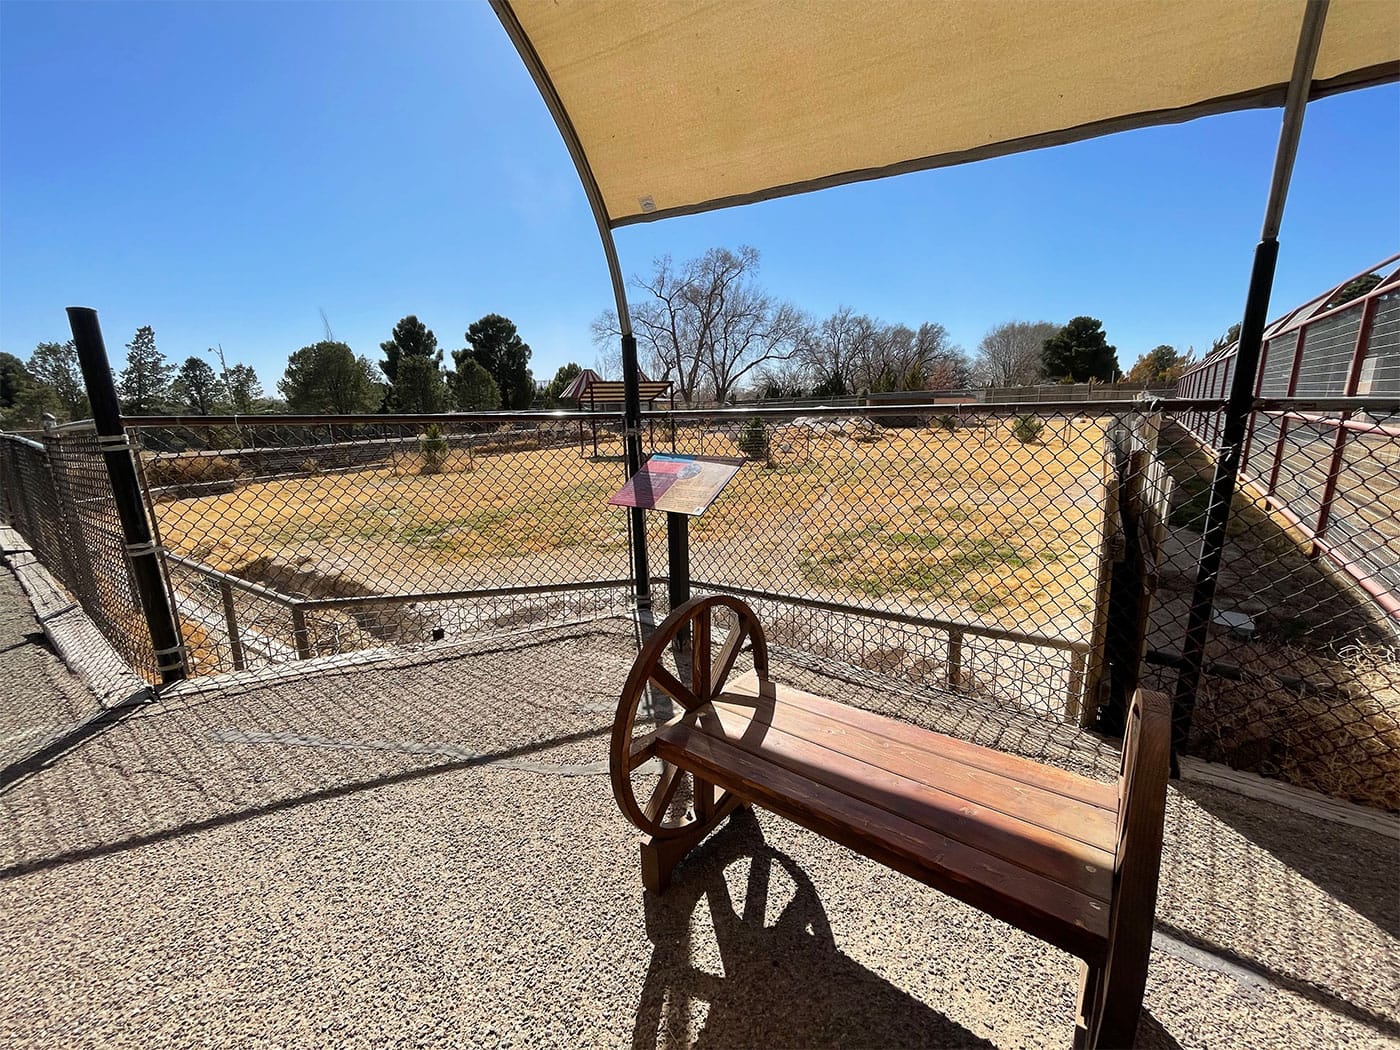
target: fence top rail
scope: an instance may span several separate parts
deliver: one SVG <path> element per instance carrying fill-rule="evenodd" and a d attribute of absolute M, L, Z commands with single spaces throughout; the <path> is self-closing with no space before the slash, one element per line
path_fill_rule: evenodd
<path fill-rule="evenodd" d="M 303 600 L 217 569 L 199 561 L 176 554 L 167 548 L 164 552 L 165 557 L 170 561 L 225 584 L 282 605 L 291 606 L 301 604 Z"/>
<path fill-rule="evenodd" d="M 47 429 L 49 433 L 62 434 L 80 432 L 88 432 L 95 431 L 96 427 L 95 421 L 89 418 L 55 424 Z"/>
<path fill-rule="evenodd" d="M 820 610 L 881 620 L 1032 646 L 1085 654 L 1091 651 L 1093 645 L 1086 640 L 1023 632 L 982 623 L 887 610 L 876 607 L 850 604 L 785 592 L 727 584 L 696 579 L 692 581 L 692 589 L 717 591 L 757 599 L 766 599 Z"/>
<path fill-rule="evenodd" d="M 991 414 L 1028 415 L 1053 413 L 1121 415 L 1224 408 L 1226 400 L 1218 397 L 1189 399 L 1083 400 L 1063 401 L 941 404 L 921 403 L 781 408 L 771 407 L 763 408 L 738 405 L 722 409 L 682 409 L 644 412 L 643 417 L 659 419 L 680 418 L 728 418 L 742 420 L 757 416 L 779 418 L 822 416 L 876 416 L 965 414 L 974 416 Z"/>
<path fill-rule="evenodd" d="M 621 411 L 596 411 L 574 412 L 561 410 L 533 411 L 523 410 L 473 413 L 409 414 L 366 414 L 314 415 L 290 414 L 122 416 L 123 427 L 137 430 L 176 427 L 242 426 L 247 427 L 274 426 L 305 427 L 331 425 L 394 425 L 417 424 L 459 425 L 477 423 L 545 422 L 586 422 L 592 420 L 614 421 L 621 418 Z"/>
<path fill-rule="evenodd" d="M 0 432 L 0 437 L 10 442 L 21 445 L 41 451 L 44 451 L 44 445 L 40 442 L 18 434 Z"/>
<path fill-rule="evenodd" d="M 460 600 L 486 599 L 500 597 L 523 596 L 628 587 L 635 581 L 629 578 L 608 578 L 604 579 L 489 588 L 469 588 L 439 591 L 405 592 L 322 598 L 294 599 L 295 603 L 306 610 L 331 610 L 381 605 L 411 604 Z M 652 577 L 652 583 L 665 584 L 666 577 Z"/>

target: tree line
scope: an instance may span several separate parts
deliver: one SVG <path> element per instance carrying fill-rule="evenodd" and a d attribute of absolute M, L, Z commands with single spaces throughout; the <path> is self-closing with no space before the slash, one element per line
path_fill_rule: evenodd
<path fill-rule="evenodd" d="M 651 273 L 631 280 L 636 299 L 628 304 L 641 365 L 654 378 L 671 379 L 685 403 L 731 401 L 740 391 L 767 398 L 836 396 L 891 391 L 938 390 L 1064 382 L 1109 382 L 1122 379 L 1147 385 L 1172 385 L 1195 355 L 1164 344 L 1142 354 L 1125 376 L 1100 321 L 1086 314 L 1061 325 L 1046 321 L 1008 321 L 991 327 L 971 355 L 953 342 L 944 326 L 931 320 L 914 325 L 886 322 L 842 304 L 826 318 L 816 318 L 766 292 L 757 281 L 760 259 L 758 250 L 744 245 L 738 251 L 717 247 L 681 264 L 666 255 L 654 261 Z M 615 312 L 606 310 L 591 326 L 606 371 L 620 371 L 617 343 L 619 327 Z"/>
<path fill-rule="evenodd" d="M 466 346 L 451 353 L 453 368 L 447 369 L 435 334 L 413 315 L 402 318 L 379 348 L 383 356 L 377 363 L 331 336 L 293 351 L 276 386 L 277 396 L 267 397 L 252 366 L 228 362 L 220 346 L 188 357 L 177 367 L 158 348 L 152 326 L 141 326 L 126 345 L 125 363 L 113 376 L 124 415 L 181 414 L 196 415 L 247 414 L 283 411 L 308 414 L 417 413 L 529 408 L 538 399 L 529 363 L 532 352 L 510 320 L 493 312 L 473 323 L 465 332 Z M 0 424 L 37 425 L 46 414 L 62 421 L 91 415 L 74 343 L 40 342 L 27 362 L 12 354 L 0 353 Z M 557 394 L 581 369 L 573 363 L 560 370 L 542 396 L 556 404 Z"/>
<path fill-rule="evenodd" d="M 637 298 L 628 304 L 641 364 L 653 379 L 670 379 L 683 403 L 729 402 L 742 395 L 767 398 L 834 397 L 893 391 L 944 390 L 1043 383 L 1128 381 L 1153 386 L 1171 386 L 1195 359 L 1164 343 L 1142 354 L 1124 376 L 1100 320 L 1084 314 L 1065 323 L 1013 320 L 991 326 L 971 355 L 955 344 L 942 324 L 928 320 L 915 325 L 887 322 L 843 305 L 820 320 L 773 296 L 758 283 L 759 251 L 746 245 L 737 249 L 715 248 L 679 264 L 666 255 L 654 261 L 651 274 L 631 279 Z M 510 319 L 491 312 L 469 326 L 448 367 L 435 333 L 413 314 L 399 320 L 381 345 L 377 363 L 334 338 L 327 325 L 326 338 L 292 352 L 272 398 L 266 396 L 252 367 L 226 361 L 220 347 L 189 357 L 176 367 L 157 348 L 152 327 L 142 326 L 127 345 L 126 362 L 115 378 L 124 414 L 174 413 L 200 415 L 278 411 L 309 414 L 414 413 L 555 407 L 564 388 L 582 369 L 571 361 L 539 392 L 529 365 L 532 351 Z M 73 343 L 40 343 L 27 362 L 0 352 L 0 424 L 36 424 L 47 413 L 64 420 L 90 414 Z M 607 310 L 591 324 L 602 374 L 620 375 L 619 326 L 615 312 Z M 1232 340 L 1237 326 L 1215 341 L 1216 348 Z"/>

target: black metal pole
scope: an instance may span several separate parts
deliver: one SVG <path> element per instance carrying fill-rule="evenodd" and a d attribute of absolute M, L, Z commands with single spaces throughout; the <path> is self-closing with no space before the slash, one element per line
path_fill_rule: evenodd
<path fill-rule="evenodd" d="M 1173 697 L 1172 766 L 1176 774 L 1179 756 L 1185 752 L 1201 677 L 1232 500 L 1235 493 L 1242 451 L 1254 402 L 1257 375 L 1279 248 L 1277 237 L 1299 141 L 1306 103 L 1329 0 L 1308 0 L 1287 97 L 1260 242 L 1256 248 L 1237 347 L 1235 364 L 1206 512 L 1199 557 L 1180 666 Z"/>
<path fill-rule="evenodd" d="M 669 566 L 668 585 L 670 606 L 672 610 L 690 599 L 691 593 L 688 529 L 688 515 L 668 511 L 667 516 L 668 559 Z"/>
<path fill-rule="evenodd" d="M 642 458 L 639 370 L 635 337 L 629 332 L 622 335 L 621 340 L 624 393 L 624 444 L 627 477 L 632 477 L 641 470 Z M 645 511 L 633 507 L 629 512 L 632 537 L 631 547 L 633 560 L 634 594 L 639 606 L 650 605 L 650 579 L 646 532 Z"/>
<path fill-rule="evenodd" d="M 666 516 L 668 549 L 668 586 L 669 608 L 672 612 L 691 597 L 691 582 L 688 527 L 689 519 L 685 514 L 668 512 Z M 677 647 L 688 641 L 689 629 L 684 629 L 675 639 Z"/>
<path fill-rule="evenodd" d="M 163 682 L 179 681 L 187 676 L 185 653 L 161 569 L 153 533 L 147 516 L 102 334 L 95 309 L 69 306 L 67 312 L 93 415 L 97 438 L 102 451 L 124 537 L 126 551 L 153 646 L 157 669 Z"/>

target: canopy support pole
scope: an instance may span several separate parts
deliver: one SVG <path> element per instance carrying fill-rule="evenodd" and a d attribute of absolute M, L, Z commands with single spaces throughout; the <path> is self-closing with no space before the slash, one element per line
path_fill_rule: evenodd
<path fill-rule="evenodd" d="M 613 289 L 620 337 L 624 390 L 624 447 L 627 478 L 640 472 L 642 457 L 641 435 L 642 428 L 637 351 L 626 296 L 626 287 L 602 196 L 575 129 L 539 57 L 520 24 L 507 0 L 490 0 L 493 9 L 531 75 L 554 120 L 574 163 L 598 228 Z M 638 607 L 650 607 L 650 580 L 645 511 L 632 507 L 628 511 L 634 597 Z"/>
<path fill-rule="evenodd" d="M 1277 239 L 1298 145 L 1329 0 L 1308 0 L 1288 89 L 1260 241 L 1256 247 L 1239 336 L 1235 365 L 1209 497 L 1184 646 L 1173 699 L 1172 775 L 1178 775 L 1178 756 L 1185 752 L 1201 676 L 1230 511 L 1255 394 L 1257 376 L 1279 248 Z"/>

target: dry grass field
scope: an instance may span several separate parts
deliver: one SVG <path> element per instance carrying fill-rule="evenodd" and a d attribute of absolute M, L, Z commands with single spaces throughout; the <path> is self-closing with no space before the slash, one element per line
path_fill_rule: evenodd
<path fill-rule="evenodd" d="M 1101 530 L 1104 429 L 1101 422 L 1064 420 L 1028 445 L 1012 438 L 1008 425 L 956 431 L 900 429 L 855 437 L 788 426 L 773 431 L 770 460 L 748 462 L 714 507 L 692 527 L 692 571 L 697 578 L 899 606 L 911 603 L 1032 628 L 1058 621 L 1061 629 L 1087 619 L 1094 592 Z M 240 482 L 232 492 L 156 503 L 163 541 L 174 550 L 221 570 L 254 577 L 271 562 L 313 565 L 329 576 L 355 581 L 359 593 L 545 582 L 626 575 L 626 514 L 605 502 L 622 480 L 618 461 L 583 458 L 576 448 L 531 449 L 470 456 L 454 448 L 437 465 L 410 447 L 389 463 L 356 471 Z M 715 456 L 739 456 L 732 437 L 718 431 L 680 430 L 677 451 Z M 666 550 L 657 515 L 656 558 Z"/>

